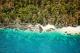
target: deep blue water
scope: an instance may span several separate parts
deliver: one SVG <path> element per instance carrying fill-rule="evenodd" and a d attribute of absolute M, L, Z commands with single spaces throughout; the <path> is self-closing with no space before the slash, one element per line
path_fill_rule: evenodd
<path fill-rule="evenodd" d="M 26 31 L 25 33 L 23 29 L 23 31 L 21 30 L 7 29 L 1 29 L 0 32 L 0 53 L 80 53 L 80 36 L 78 35 L 69 35 L 68 33 L 68 35 L 64 33 L 56 32 L 44 32 L 42 33 L 36 32 Z"/>

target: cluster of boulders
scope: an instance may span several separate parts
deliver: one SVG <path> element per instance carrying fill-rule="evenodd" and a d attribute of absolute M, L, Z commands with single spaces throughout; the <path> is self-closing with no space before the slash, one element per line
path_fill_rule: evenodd
<path fill-rule="evenodd" d="M 48 24 L 44 26 L 40 24 L 35 24 L 37 25 L 29 25 L 27 26 L 27 30 L 40 32 L 46 32 L 55 31 L 56 29 L 57 28 L 53 25 Z"/>

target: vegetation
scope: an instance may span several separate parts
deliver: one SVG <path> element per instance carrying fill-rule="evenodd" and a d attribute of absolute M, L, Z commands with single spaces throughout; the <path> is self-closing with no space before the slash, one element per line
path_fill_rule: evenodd
<path fill-rule="evenodd" d="M 78 0 L 0 0 L 0 23 L 7 23 L 5 24 L 13 23 L 17 23 L 19 19 L 19 23 L 30 23 L 34 24 L 38 23 L 42 24 L 46 25 L 45 24 L 49 23 L 53 24 L 57 26 L 75 26 L 80 24 L 79 21 L 80 23 L 80 1 Z"/>

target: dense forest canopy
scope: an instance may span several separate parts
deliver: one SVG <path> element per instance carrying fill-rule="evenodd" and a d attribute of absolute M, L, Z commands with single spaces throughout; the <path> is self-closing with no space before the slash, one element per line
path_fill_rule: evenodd
<path fill-rule="evenodd" d="M 0 23 L 7 23 L 5 24 L 14 23 L 18 23 L 16 22 L 23 23 L 29 23 L 36 24 L 37 23 L 44 24 L 44 25 L 48 23 L 53 24 L 57 26 L 75 26 L 80 25 L 80 0 L 0 0 Z"/>

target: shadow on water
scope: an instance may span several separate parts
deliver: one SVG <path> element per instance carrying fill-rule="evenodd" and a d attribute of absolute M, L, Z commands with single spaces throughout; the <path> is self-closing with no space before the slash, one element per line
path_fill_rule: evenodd
<path fill-rule="evenodd" d="M 0 53 L 80 53 L 80 36 L 78 35 L 68 35 L 63 33 L 55 32 L 44 32 L 40 33 L 38 32 L 26 31 L 26 32 L 22 30 L 8 29 L 1 29 L 0 32 Z"/>

